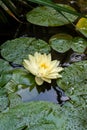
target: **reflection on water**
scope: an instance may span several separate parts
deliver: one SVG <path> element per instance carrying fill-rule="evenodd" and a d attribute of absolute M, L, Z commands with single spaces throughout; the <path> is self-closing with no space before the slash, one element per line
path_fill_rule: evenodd
<path fill-rule="evenodd" d="M 30 92 L 29 88 L 19 90 L 17 93 L 19 94 L 24 102 L 35 101 L 40 101 L 38 100 L 43 101 L 47 101 L 56 103 L 60 103 L 61 104 L 65 101 L 69 100 L 70 99 L 66 96 L 65 95 L 63 91 L 57 87 L 58 88 L 51 87 L 48 91 L 47 88 L 44 92 L 40 91 L 42 92 L 38 92 L 37 88 L 35 86 Z"/>
<path fill-rule="evenodd" d="M 44 91 L 46 92 L 42 92 L 38 93 L 37 88 L 36 90 L 36 86 L 33 90 L 29 91 L 29 88 L 23 89 L 22 88 L 19 92 L 18 90 L 18 94 L 23 98 L 21 99 L 25 102 L 30 101 L 38 101 L 36 100 L 48 101 L 56 103 L 58 103 L 57 99 L 57 95 L 56 91 L 52 88 L 49 90 Z"/>

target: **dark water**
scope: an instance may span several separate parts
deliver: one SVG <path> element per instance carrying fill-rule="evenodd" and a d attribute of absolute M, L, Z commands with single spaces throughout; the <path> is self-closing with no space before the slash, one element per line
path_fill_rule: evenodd
<path fill-rule="evenodd" d="M 57 86 L 58 87 L 53 88 L 55 87 L 51 87 L 48 91 L 47 89 L 43 92 L 38 92 L 37 88 L 35 87 L 33 90 L 29 91 L 29 88 L 23 89 L 22 89 L 17 92 L 19 96 L 20 94 L 21 97 L 23 102 L 36 101 L 40 101 L 38 100 L 43 101 L 47 101 L 57 103 L 62 105 L 63 103 L 64 102 L 69 100 L 69 96 L 68 98 L 61 89 Z"/>
<path fill-rule="evenodd" d="M 18 90 L 18 94 L 23 98 L 21 99 L 25 102 L 30 101 L 34 101 L 41 100 L 53 102 L 58 103 L 57 96 L 57 94 L 53 88 L 51 88 L 51 89 L 47 91 L 47 90 L 44 92 L 40 92 L 39 94 L 36 88 L 35 88 L 31 91 L 30 92 L 28 88 L 24 89 L 25 90 L 21 89 L 19 92 Z"/>

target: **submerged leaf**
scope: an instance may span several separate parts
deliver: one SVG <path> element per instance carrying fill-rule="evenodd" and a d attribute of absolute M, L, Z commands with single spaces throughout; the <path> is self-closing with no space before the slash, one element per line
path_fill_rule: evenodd
<path fill-rule="evenodd" d="M 4 86 L 8 93 L 12 93 L 16 91 L 17 91 L 17 85 L 15 81 L 13 79 L 12 81 L 12 77 L 9 82 L 7 82 L 5 86 Z"/>

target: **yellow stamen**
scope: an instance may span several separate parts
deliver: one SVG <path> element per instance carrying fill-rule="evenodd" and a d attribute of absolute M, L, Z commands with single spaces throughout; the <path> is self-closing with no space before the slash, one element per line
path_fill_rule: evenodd
<path fill-rule="evenodd" d="M 44 63 L 42 65 L 41 63 L 41 68 L 44 68 L 45 69 L 49 67 Z"/>

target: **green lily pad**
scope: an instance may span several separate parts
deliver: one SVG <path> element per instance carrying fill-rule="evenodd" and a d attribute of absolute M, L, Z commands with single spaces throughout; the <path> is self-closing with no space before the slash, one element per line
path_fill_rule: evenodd
<path fill-rule="evenodd" d="M 8 96 L 9 102 L 9 107 L 12 108 L 22 103 L 22 99 L 21 98 L 18 94 L 14 93 L 10 93 Z"/>
<path fill-rule="evenodd" d="M 0 91 L 0 112 L 4 111 L 8 106 L 9 103 L 6 92 L 4 88 L 1 88 Z"/>
<path fill-rule="evenodd" d="M 9 72 L 5 72 L 7 73 L 2 73 L 0 77 L 0 88 L 7 84 L 11 79 L 12 74 Z"/>
<path fill-rule="evenodd" d="M 63 72 L 61 72 L 62 78 L 57 80 L 57 84 L 66 92 L 67 95 L 68 93 L 68 96 L 83 96 L 83 95 L 87 96 L 87 61 L 80 61 L 82 62 L 78 62 L 73 64 L 66 68 L 65 68 Z"/>
<path fill-rule="evenodd" d="M 7 97 L 5 96 L 0 96 L 0 112 L 4 111 L 8 106 L 9 102 Z"/>
<path fill-rule="evenodd" d="M 13 80 L 17 83 L 16 84 L 20 85 L 24 85 L 29 86 L 35 85 L 35 81 L 34 78 L 35 78 L 32 74 L 27 72 L 26 70 L 22 69 L 16 69 L 13 71 L 12 80 Z"/>
<path fill-rule="evenodd" d="M 40 102 L 36 102 L 24 103 L 13 108 L 12 108 L 6 112 L 0 114 L 0 129 L 3 130 L 7 130 L 7 127 L 10 130 L 22 130 L 20 129 L 25 128 L 27 130 L 69 130 L 67 129 L 74 130 L 86 130 L 87 128 L 87 117 L 85 113 L 86 113 L 87 109 L 87 107 L 83 108 L 85 109 L 77 109 L 71 104 L 70 103 L 65 106 L 61 107 L 56 104 L 51 103 L 47 102 L 43 102 L 39 101 Z"/>
<path fill-rule="evenodd" d="M 53 36 L 52 36 L 49 41 L 50 44 L 53 49 L 58 52 L 63 53 L 69 50 L 71 45 L 72 37 L 71 35 L 65 34 L 57 34 Z"/>
<path fill-rule="evenodd" d="M 3 85 L 3 87 L 9 95 L 17 93 L 19 95 L 20 95 L 21 98 L 23 98 L 23 101 L 29 100 L 28 101 L 32 99 L 32 98 L 37 96 L 38 94 L 38 93 L 37 89 L 33 89 L 36 87 L 35 78 L 32 74 L 28 73 L 27 71 L 22 68 L 21 69 L 17 68 L 18 69 L 15 69 L 11 71 L 11 75 L 8 74 L 7 76 L 6 73 L 2 74 L 1 80 L 0 84 L 2 88 Z M 26 95 L 27 93 L 27 97 Z M 29 97 L 28 95 L 29 93 Z"/>
<path fill-rule="evenodd" d="M 87 41 L 84 39 L 80 37 L 76 37 L 72 38 L 70 35 L 66 34 L 58 34 L 60 35 L 56 35 L 49 40 L 49 42 L 52 48 L 56 51 L 62 53 L 64 53 L 70 49 L 71 49 L 76 52 L 79 53 L 83 53 L 85 50 L 87 46 Z"/>
<path fill-rule="evenodd" d="M 87 47 L 87 41 L 84 39 L 80 37 L 75 37 L 72 42 L 71 48 L 73 49 L 71 50 L 75 50 L 74 51 L 79 53 L 83 53 Z"/>
<path fill-rule="evenodd" d="M 18 105 L 22 103 L 22 102 L 21 98 L 18 94 L 14 93 L 7 94 L 7 92 L 5 88 L 1 88 L 0 91 L 0 112 L 2 112 L 6 110 L 7 108 L 11 108 Z"/>
<path fill-rule="evenodd" d="M 87 129 L 87 124 L 86 126 L 87 120 L 86 114 L 87 108 L 87 106 L 85 105 L 82 106 L 81 103 L 85 104 L 83 103 L 85 102 L 81 102 L 80 105 L 79 103 L 77 107 L 75 103 L 66 103 L 63 109 L 66 115 L 65 115 L 67 119 L 66 121 L 66 125 L 65 130 L 83 130 Z"/>
<path fill-rule="evenodd" d="M 24 38 L 17 38 L 13 40 L 9 40 L 4 43 L 1 47 L 1 55 L 7 60 L 11 62 L 17 63 L 18 64 L 22 64 L 23 60 L 23 59 L 27 58 L 28 54 L 34 54 L 35 52 L 48 53 L 50 51 L 50 47 L 49 46 L 45 41 L 38 39 L 38 40 L 34 38 L 30 38 L 26 37 Z"/>
<path fill-rule="evenodd" d="M 5 88 L 6 88 L 8 93 L 16 92 L 18 90 L 18 86 L 20 89 L 20 86 L 24 88 L 30 87 L 31 86 L 35 86 L 36 85 L 35 82 L 34 76 L 26 71 L 27 70 L 21 69 L 15 69 L 10 72 L 12 73 L 10 79 L 8 76 L 7 78 L 9 78 L 3 81 L 4 82 L 6 83 L 3 83 Z M 6 78 L 5 76 L 3 73 L 2 77 L 3 76 L 1 80 L 1 83 L 3 79 Z M 9 74 L 8 75 L 9 77 Z"/>
<path fill-rule="evenodd" d="M 12 68 L 9 63 L 9 62 L 6 61 L 2 59 L 0 59 L 0 74 L 3 72 L 7 71 L 12 70 Z"/>
<path fill-rule="evenodd" d="M 69 22 L 74 22 L 76 19 L 78 17 L 69 13 L 62 12 L 62 14 L 54 9 L 50 7 L 44 6 L 39 6 L 41 7 L 37 7 L 32 10 L 33 11 L 28 12 L 26 16 L 28 22 L 29 20 L 29 22 L 37 25 L 46 26 L 61 26 L 67 24 L 71 23 Z M 57 4 L 68 9 L 76 11 L 74 9 L 74 8 L 71 7 L 67 5 L 59 4 Z"/>

